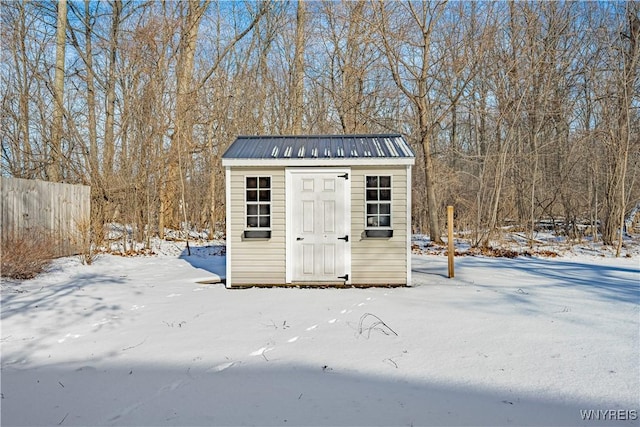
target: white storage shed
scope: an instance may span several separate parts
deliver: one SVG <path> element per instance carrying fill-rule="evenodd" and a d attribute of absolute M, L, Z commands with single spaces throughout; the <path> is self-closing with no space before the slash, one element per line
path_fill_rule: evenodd
<path fill-rule="evenodd" d="M 221 158 L 226 175 L 226 233 L 227 239 L 226 286 L 230 288 L 256 286 L 409 286 L 411 279 L 411 170 L 415 160 L 414 152 L 401 134 L 383 135 L 239 136 Z"/>

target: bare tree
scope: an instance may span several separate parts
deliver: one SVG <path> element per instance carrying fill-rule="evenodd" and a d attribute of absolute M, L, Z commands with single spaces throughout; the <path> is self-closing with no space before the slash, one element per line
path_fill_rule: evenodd
<path fill-rule="evenodd" d="M 56 45 L 55 79 L 53 89 L 54 106 L 51 130 L 50 157 L 47 173 L 49 180 L 54 181 L 60 181 L 62 177 L 61 163 L 62 159 L 62 147 L 64 104 L 63 106 L 64 93 L 65 65 L 66 41 L 67 11 L 66 0 L 60 0 L 57 4 Z"/>
<path fill-rule="evenodd" d="M 610 90 L 613 95 L 613 101 L 611 113 L 607 149 L 608 158 L 610 162 L 606 186 L 605 210 L 603 218 L 602 238 L 604 243 L 612 245 L 618 236 L 616 254 L 619 255 L 622 243 L 624 222 L 627 203 L 627 193 L 626 184 L 631 138 L 631 107 L 633 102 L 638 96 L 637 85 L 640 56 L 640 18 L 637 4 L 630 2 L 626 6 L 627 29 L 619 32 L 622 43 L 628 44 L 625 49 L 622 45 L 614 55 L 621 60 L 618 69 L 614 71 L 614 87 Z"/>
<path fill-rule="evenodd" d="M 177 215 L 177 204 L 179 189 L 184 199 L 184 184 L 182 172 L 182 156 L 193 148 L 193 124 L 195 109 L 194 101 L 198 92 L 216 72 L 238 42 L 244 38 L 253 28 L 269 7 L 269 2 L 260 3 L 258 9 L 244 29 L 236 31 L 229 41 L 225 45 L 221 45 L 209 68 L 198 77 L 198 81 L 194 81 L 194 61 L 200 23 L 209 5 L 209 1 L 201 2 L 197 0 L 190 0 L 187 4 L 187 9 L 181 19 L 181 33 L 176 70 L 176 102 L 174 124 L 168 156 L 166 177 L 160 194 L 159 233 L 164 236 L 164 227 L 178 228 Z M 184 201 L 182 199 L 183 218 L 186 214 Z M 184 9 L 182 2 L 178 7 Z"/>
<path fill-rule="evenodd" d="M 291 109 L 292 117 L 291 132 L 294 134 L 300 134 L 302 131 L 302 121 L 304 109 L 304 99 L 303 101 L 304 90 L 305 40 L 307 15 L 305 3 L 305 0 L 298 0 L 297 5 L 296 23 L 295 44 L 294 60 L 292 70 L 292 105 Z"/>
<path fill-rule="evenodd" d="M 161 203 L 159 215 L 159 233 L 163 238 L 165 227 L 179 229 L 176 210 L 179 191 L 183 184 L 181 170 L 183 150 L 191 145 L 193 98 L 193 73 L 195 52 L 200 24 L 209 2 L 202 3 L 198 0 L 190 0 L 189 2 L 179 3 L 178 8 L 182 11 L 186 6 L 181 25 L 181 35 L 178 50 L 178 58 L 176 68 L 176 106 L 173 132 L 171 136 L 171 144 L 168 155 L 168 162 L 166 176 L 160 201 Z M 186 209 L 182 199 L 182 208 Z"/>
<path fill-rule="evenodd" d="M 438 87 L 443 77 L 440 71 L 445 56 L 451 53 L 434 47 L 434 36 L 446 37 L 442 32 L 436 33 L 438 24 L 447 9 L 447 2 L 422 2 L 416 3 L 408 1 L 395 3 L 378 2 L 378 25 L 382 48 L 394 81 L 402 94 L 411 103 L 416 119 L 416 139 L 422 150 L 425 190 L 428 212 L 429 233 L 432 241 L 441 244 L 442 242 L 439 218 L 439 205 L 436 197 L 435 184 L 435 165 L 432 150 L 435 135 L 444 119 L 448 116 L 459 98 L 464 94 L 465 90 L 473 75 L 475 63 L 461 63 L 454 70 L 454 76 L 448 77 L 462 80 L 451 92 L 443 97 Z"/>
<path fill-rule="evenodd" d="M 323 17 L 321 21 L 326 23 L 322 28 L 326 38 L 327 62 L 330 94 L 335 105 L 341 128 L 345 134 L 364 133 L 365 118 L 362 110 L 365 103 L 365 80 L 368 69 L 375 57 L 372 53 L 373 49 L 372 28 L 365 20 L 366 9 L 367 3 L 363 0 L 341 3 L 326 1 L 322 3 L 322 9 Z"/>

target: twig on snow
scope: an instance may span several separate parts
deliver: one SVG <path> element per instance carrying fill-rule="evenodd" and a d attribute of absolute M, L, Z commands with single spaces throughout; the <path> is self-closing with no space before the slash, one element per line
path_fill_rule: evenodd
<path fill-rule="evenodd" d="M 67 413 L 57 425 L 62 425 L 62 424 L 66 419 L 68 417 L 69 413 Z"/>
<path fill-rule="evenodd" d="M 398 368 L 398 366 L 396 362 L 392 359 L 390 358 L 386 358 L 388 359 L 384 359 L 383 362 L 386 362 L 387 361 L 391 363 L 396 368 Z"/>
<path fill-rule="evenodd" d="M 270 320 L 271 324 L 263 324 L 264 326 L 269 327 L 273 327 L 274 329 L 278 329 L 278 327 L 273 320 Z"/>
<path fill-rule="evenodd" d="M 132 349 L 140 346 L 146 342 L 146 339 L 149 337 L 146 337 L 143 341 L 133 346 L 127 347 L 122 349 L 121 351 L 124 351 Z"/>
<path fill-rule="evenodd" d="M 387 335 L 392 335 L 398 336 L 398 334 L 376 315 L 370 313 L 366 313 L 361 316 L 359 323 L 358 330 L 358 334 L 363 335 L 366 331 L 366 338 L 369 338 L 372 330 L 378 330 Z M 370 317 L 377 319 L 367 327 L 364 326 L 365 321 Z"/>

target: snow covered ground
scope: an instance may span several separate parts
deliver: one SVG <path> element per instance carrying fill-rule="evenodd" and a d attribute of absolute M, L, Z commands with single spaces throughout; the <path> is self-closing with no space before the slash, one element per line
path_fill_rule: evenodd
<path fill-rule="evenodd" d="M 514 259 L 475 257 L 456 258 L 456 279 L 446 279 L 447 261 L 444 256 L 414 255 L 414 287 L 389 289 L 264 289 L 226 290 L 223 285 L 198 283 L 224 275 L 224 260 L 219 247 L 201 248 L 188 257 L 179 243 L 165 243 L 157 256 L 123 257 L 101 254 L 91 266 L 83 266 L 76 257 L 58 260 L 51 271 L 31 281 L 19 283 L 3 282 L 1 298 L 1 424 L 7 425 L 494 425 L 640 425 L 640 263 L 638 257 L 620 258 L 569 254 L 556 258 L 519 257 Z"/>

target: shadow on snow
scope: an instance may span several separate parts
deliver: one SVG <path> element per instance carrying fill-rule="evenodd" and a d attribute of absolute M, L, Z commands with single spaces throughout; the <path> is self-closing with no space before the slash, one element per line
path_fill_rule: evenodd
<path fill-rule="evenodd" d="M 584 425 L 580 411 L 600 408 L 597 403 L 545 398 L 507 390 L 481 390 L 469 385 L 432 384 L 336 371 L 321 366 L 279 365 L 269 362 L 247 365 L 233 362 L 161 367 L 128 365 L 123 360 L 119 366 L 68 364 L 46 366 L 23 370 L 4 368 L 2 374 L 2 408 L 3 424 L 10 425 L 324 425 L 438 425 L 442 426 L 475 425 Z M 633 420 L 625 422 L 615 421 L 610 423 L 618 426 L 631 425 Z M 29 402 L 39 402 L 29 410 Z M 601 420 L 598 425 L 607 424 Z"/>
<path fill-rule="evenodd" d="M 450 282 L 439 280 L 446 277 L 446 260 L 434 265 L 429 265 L 430 258 L 414 257 L 414 267 L 412 271 L 418 281 L 429 283 L 429 277 L 436 277 L 439 284 L 460 284 L 459 278 L 465 276 L 465 270 L 473 268 L 476 272 L 487 273 L 485 277 L 475 277 L 472 284 L 478 286 L 491 287 L 491 273 L 513 276 L 513 288 L 547 289 L 558 288 L 571 288 L 589 293 L 598 298 L 604 300 L 636 304 L 640 303 L 640 268 L 619 267 L 564 260 L 521 257 L 513 259 L 502 258 L 468 257 L 456 257 L 456 278 Z M 519 295 L 512 295 L 515 300 L 525 302 L 526 290 Z M 518 280 L 536 283 L 532 285 L 519 284 Z"/>
<path fill-rule="evenodd" d="M 27 293 L 11 292 L 3 292 L 2 299 L 2 306 L 0 310 L 0 319 L 4 320 L 19 314 L 27 315 L 36 311 L 52 311 L 52 322 L 58 325 L 67 318 L 70 308 L 74 314 L 88 317 L 97 312 L 107 310 L 120 310 L 119 306 L 111 305 L 101 297 L 92 295 L 92 287 L 107 284 L 120 284 L 125 283 L 124 278 L 114 275 L 92 274 L 78 274 L 61 283 L 48 285 L 44 285 L 40 290 L 31 291 Z M 72 296 L 71 302 L 69 302 L 68 296 Z M 64 298 L 64 305 L 59 302 Z"/>
<path fill-rule="evenodd" d="M 190 248 L 191 255 L 187 249 L 183 250 L 179 257 L 180 259 L 184 260 L 195 268 L 200 269 L 212 274 L 210 280 L 203 278 L 208 283 L 224 282 L 226 279 L 226 245 L 208 245 L 206 246 L 196 247 Z"/>

